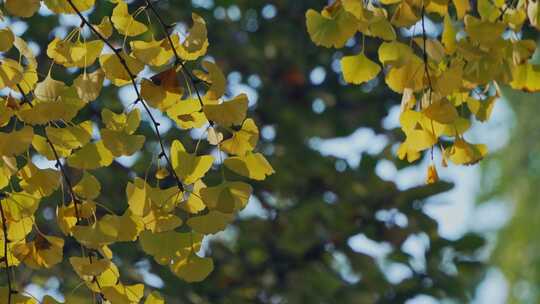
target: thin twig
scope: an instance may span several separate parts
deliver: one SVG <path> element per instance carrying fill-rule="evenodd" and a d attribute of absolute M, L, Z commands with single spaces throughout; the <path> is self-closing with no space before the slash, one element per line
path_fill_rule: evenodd
<path fill-rule="evenodd" d="M 155 130 L 157 138 L 160 144 L 161 152 L 158 156 L 165 158 L 170 173 L 174 178 L 178 187 L 182 191 L 184 191 L 184 186 L 180 180 L 173 167 L 169 157 L 166 152 L 161 133 L 159 130 L 159 124 L 152 114 L 148 106 L 142 97 L 136 82 L 136 76 L 131 71 L 121 54 L 121 50 L 116 48 L 89 22 L 75 5 L 72 0 L 67 0 L 69 4 L 79 17 L 81 21 L 81 25 L 85 25 L 102 41 L 112 50 L 127 73 L 129 75 L 132 86 L 136 92 L 137 98 L 136 103 L 141 102 L 145 111 L 149 117 Z"/>
<path fill-rule="evenodd" d="M 150 9 L 157 19 L 159 24 L 161 25 L 162 30 L 166 36 L 169 44 L 172 50 L 175 57 L 175 65 L 180 65 L 182 69 L 188 77 L 192 87 L 194 89 L 202 110 L 203 104 L 202 98 L 200 93 L 196 85 L 200 80 L 194 76 L 192 72 L 187 68 L 183 60 L 182 60 L 177 52 L 169 33 L 170 25 L 166 24 L 161 16 L 157 11 L 150 0 L 145 0 L 146 7 Z M 214 126 L 214 121 L 209 121 L 210 126 Z"/>

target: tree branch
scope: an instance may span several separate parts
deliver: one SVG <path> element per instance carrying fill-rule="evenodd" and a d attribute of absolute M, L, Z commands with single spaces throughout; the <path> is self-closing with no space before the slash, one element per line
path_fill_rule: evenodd
<path fill-rule="evenodd" d="M 184 190 L 184 186 L 177 175 L 173 167 L 169 157 L 166 152 L 161 133 L 159 130 L 159 124 L 152 114 L 148 106 L 142 97 L 136 82 L 136 77 L 130 70 L 125 60 L 122 56 L 120 50 L 116 48 L 102 35 L 97 30 L 84 16 L 76 6 L 72 0 L 67 0 L 69 4 L 79 17 L 81 21 L 81 25 L 85 25 L 102 41 L 111 49 L 119 60 L 122 66 L 129 75 L 132 86 L 136 92 L 137 98 L 136 103 L 141 102 L 145 111 L 149 117 L 154 127 L 161 150 L 159 157 L 162 157 L 166 160 L 169 172 L 174 178 L 179 189 L 183 192 Z"/>

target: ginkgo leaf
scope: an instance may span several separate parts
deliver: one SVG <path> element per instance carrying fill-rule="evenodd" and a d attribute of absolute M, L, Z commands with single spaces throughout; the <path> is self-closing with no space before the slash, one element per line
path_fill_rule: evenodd
<path fill-rule="evenodd" d="M 101 185 L 98 179 L 87 171 L 84 171 L 83 175 L 81 179 L 73 188 L 74 192 L 80 197 L 90 200 L 97 198 L 99 196 L 101 189 Z"/>
<path fill-rule="evenodd" d="M 109 16 L 104 16 L 99 24 L 95 25 L 94 24 L 94 28 L 105 38 L 109 38 L 112 35 L 113 31 L 113 27 Z"/>
<path fill-rule="evenodd" d="M 183 90 L 180 86 L 175 69 L 169 69 L 153 76 L 151 80 L 143 79 L 141 83 L 141 94 L 145 101 L 151 106 L 159 109 L 163 111 L 176 104 L 178 104 L 183 94 Z"/>
<path fill-rule="evenodd" d="M 343 47 L 347 40 L 350 39 L 357 30 L 355 17 L 343 9 L 339 1 L 335 1 L 333 5 L 325 7 L 321 13 L 311 9 L 306 12 L 306 22 L 308 33 L 315 44 L 327 47 L 334 47 L 338 48 Z"/>
<path fill-rule="evenodd" d="M 475 116 L 479 121 L 484 122 L 488 120 L 492 113 L 496 100 L 497 102 L 497 98 L 493 97 L 491 97 L 486 100 L 482 101 L 477 100 L 473 98 L 468 98 L 467 101 L 467 105 L 470 110 Z"/>
<path fill-rule="evenodd" d="M 73 149 L 82 147 L 87 144 L 90 140 L 92 135 L 92 121 L 86 121 L 74 126 L 68 126 L 64 128 L 46 127 L 45 130 L 48 137 L 53 144 L 57 147 L 62 147 L 66 149 Z"/>
<path fill-rule="evenodd" d="M 195 182 L 193 186 L 193 188 L 187 200 L 180 205 L 181 208 L 187 212 L 191 214 L 195 214 L 205 209 L 206 207 L 203 201 L 202 200 L 200 191 L 206 187 L 204 183 L 200 180 L 196 182 Z"/>
<path fill-rule="evenodd" d="M 84 106 L 86 103 L 78 98 L 72 98 L 76 93 L 74 89 L 69 88 L 57 101 L 43 101 L 35 99 L 32 102 L 33 106 L 25 104 L 19 109 L 17 116 L 26 123 L 34 125 L 46 124 L 52 121 L 60 120 L 67 121 L 71 121 Z"/>
<path fill-rule="evenodd" d="M 152 39 L 151 41 L 142 41 L 138 40 L 129 42 L 131 47 L 133 56 L 142 62 L 149 65 L 157 67 L 162 66 L 169 62 L 173 56 L 172 50 L 169 50 L 164 47 L 168 42 L 164 40 L 158 41 Z"/>
<path fill-rule="evenodd" d="M 203 280 L 213 271 L 214 267 L 213 260 L 207 257 L 205 258 L 200 257 L 195 254 L 191 254 L 191 255 L 184 259 L 172 265 L 171 266 L 172 271 L 179 277 L 188 282 L 199 282 Z"/>
<path fill-rule="evenodd" d="M 58 171 L 51 169 L 40 169 L 35 166 L 31 161 L 19 171 L 18 176 L 22 179 L 20 183 L 21 187 L 27 192 L 36 196 L 37 197 L 45 197 L 50 195 L 59 187 L 60 175 Z"/>
<path fill-rule="evenodd" d="M 449 15 L 448 15 L 444 17 L 444 29 L 443 31 L 441 40 L 448 54 L 453 54 L 456 50 L 456 36 L 457 32 Z"/>
<path fill-rule="evenodd" d="M 482 144 L 471 144 L 462 139 L 456 139 L 453 145 L 449 148 L 445 150 L 445 154 L 446 158 L 450 159 L 454 163 L 460 165 L 471 165 L 476 163 L 482 159 L 487 153 L 487 146 Z"/>
<path fill-rule="evenodd" d="M 363 52 L 355 56 L 346 56 L 341 59 L 341 66 L 343 73 L 344 78 L 347 83 L 360 84 L 371 80 L 377 76 L 381 70 L 380 66 L 366 57 Z"/>
<path fill-rule="evenodd" d="M 14 36 L 13 32 L 8 28 L 3 28 L 5 29 L 0 29 L 0 38 L 3 42 L 0 46 L 0 52 L 5 52 L 9 50 L 13 45 L 15 37 Z"/>
<path fill-rule="evenodd" d="M 210 155 L 197 156 L 193 154 L 187 153 L 180 141 L 176 140 L 172 142 L 170 156 L 173 167 L 177 175 L 184 184 L 191 184 L 202 178 L 212 166 L 214 158 Z"/>
<path fill-rule="evenodd" d="M 107 286 L 101 289 L 104 297 L 112 303 L 124 304 L 139 303 L 144 294 L 144 284 L 125 285 L 121 283 L 119 283 L 113 286 Z"/>
<path fill-rule="evenodd" d="M 22 153 L 27 150 L 32 142 L 33 137 L 34 133 L 32 128 L 28 126 L 24 126 L 21 130 L 13 131 L 8 133 L 0 132 L 0 156 L 15 156 Z"/>
<path fill-rule="evenodd" d="M 73 202 L 66 206 L 61 206 L 57 207 L 56 214 L 57 222 L 58 226 L 62 232 L 66 235 L 71 235 L 72 228 L 78 223 L 78 219 L 81 220 L 87 220 L 95 215 L 96 205 L 93 201 L 84 201 L 81 203 L 77 203 L 77 208 Z"/>
<path fill-rule="evenodd" d="M 67 87 L 63 82 L 53 79 L 50 74 L 43 80 L 43 81 L 37 84 L 34 93 L 35 97 L 43 101 L 55 101 L 63 94 Z"/>
<path fill-rule="evenodd" d="M 122 0 L 116 2 L 117 3 L 112 13 L 111 20 L 114 26 L 120 34 L 128 36 L 136 36 L 141 34 L 147 31 L 148 29 L 146 25 L 134 19 L 129 13 L 127 4 Z"/>
<path fill-rule="evenodd" d="M 64 158 L 70 155 L 72 149 L 68 149 L 59 146 L 55 148 L 57 156 L 54 152 L 47 140 L 43 137 L 39 135 L 35 134 L 32 140 L 32 147 L 41 155 L 45 157 L 49 160 L 54 161 L 56 160 L 56 156 L 60 157 Z"/>
<path fill-rule="evenodd" d="M 208 187 L 200 189 L 200 194 L 205 205 L 211 210 L 217 210 L 224 213 L 229 213 L 241 210 L 245 207 L 251 195 L 252 187 L 248 184 L 241 182 L 226 182 L 214 187 Z"/>
<path fill-rule="evenodd" d="M 207 61 L 203 61 L 202 65 L 208 72 L 208 74 L 204 74 L 204 73 L 198 70 L 194 71 L 194 75 L 200 79 L 210 84 L 210 86 L 207 91 L 204 97 L 205 100 L 217 100 L 222 97 L 225 92 L 226 79 L 223 73 L 219 67 L 214 63 Z"/>
<path fill-rule="evenodd" d="M 408 63 L 409 60 L 413 54 L 413 51 L 410 46 L 397 41 L 392 41 L 390 42 L 384 42 L 379 46 L 378 53 L 379 61 L 385 65 L 390 65 L 394 67 L 400 67 Z"/>
<path fill-rule="evenodd" d="M 193 61 L 206 54 L 209 43 L 207 37 L 207 32 L 206 23 L 204 19 L 198 15 L 192 12 L 192 17 L 193 23 L 192 27 L 188 30 L 189 33 L 183 42 L 179 45 L 178 36 L 176 35 L 172 36 L 173 44 L 179 55 L 183 60 Z"/>
<path fill-rule="evenodd" d="M 142 135 L 130 135 L 123 131 L 115 131 L 107 129 L 101 129 L 102 142 L 107 149 L 111 152 L 114 157 L 127 156 L 132 155 L 141 149 L 145 141 L 145 137 Z"/>
<path fill-rule="evenodd" d="M 237 96 L 231 100 L 218 104 L 206 104 L 203 106 L 203 110 L 208 120 L 216 122 L 222 126 L 227 127 L 237 125 L 241 125 L 244 120 L 246 116 L 246 112 L 248 107 L 248 100 L 247 95 L 243 94 Z"/>
<path fill-rule="evenodd" d="M 423 111 L 426 116 L 427 117 L 433 120 L 443 124 L 450 124 L 454 122 L 458 117 L 458 113 L 456 108 L 446 99 L 442 99 L 442 100 L 435 102 L 430 105 Z"/>
<path fill-rule="evenodd" d="M 40 0 L 6 0 L 4 5 L 8 13 L 15 16 L 26 18 L 33 16 L 38 10 L 40 6 Z"/>
<path fill-rule="evenodd" d="M 111 267 L 111 261 L 107 259 L 90 259 L 87 257 L 70 257 L 69 261 L 76 273 L 84 280 L 89 281 L 93 279 L 93 277 L 98 276 L 104 272 Z"/>
<path fill-rule="evenodd" d="M 127 68 L 129 69 L 129 73 L 121 62 L 119 58 L 114 54 L 104 54 L 99 57 L 99 61 L 106 78 L 110 80 L 114 84 L 117 86 L 121 86 L 131 82 L 131 76 L 136 76 L 144 68 L 144 64 L 137 59 L 121 51 L 121 56 L 126 64 Z"/>
<path fill-rule="evenodd" d="M 259 131 L 255 123 L 252 119 L 246 119 L 242 125 L 241 129 L 238 131 L 233 133 L 232 137 L 222 142 L 220 146 L 226 152 L 230 154 L 237 155 L 244 155 L 249 152 L 253 151 L 257 144 L 259 137 Z"/>
<path fill-rule="evenodd" d="M 63 258 L 64 239 L 51 236 L 42 236 L 41 234 L 37 234 L 35 240 L 31 242 L 18 245 L 13 248 L 14 255 L 27 266 L 33 269 L 45 268 L 49 268 L 61 262 Z"/>
<path fill-rule="evenodd" d="M 201 106 L 199 100 L 193 98 L 189 98 L 191 99 L 182 100 L 169 107 L 166 112 L 169 117 L 182 129 L 186 129 L 199 128 L 205 125 L 208 121 L 205 115 L 201 110 Z"/>
<path fill-rule="evenodd" d="M 158 292 L 154 291 L 148 295 L 144 303 L 145 304 L 165 304 L 165 301 L 163 297 Z"/>
<path fill-rule="evenodd" d="M 154 257 L 156 262 L 162 265 L 169 265 L 173 260 L 186 258 L 192 251 L 195 252 L 199 251 L 202 243 L 203 235 L 193 232 L 181 232 L 170 231 L 157 233 L 153 233 L 149 231 L 144 231 L 140 234 L 139 241 L 144 252 Z"/>
<path fill-rule="evenodd" d="M 0 88 L 10 87 L 15 85 L 19 83 L 23 78 L 24 69 L 17 61 L 7 58 L 5 58 L 0 61 Z"/>
<path fill-rule="evenodd" d="M 230 222 L 234 219 L 234 215 L 228 213 L 224 213 L 214 210 L 210 210 L 207 214 L 199 216 L 191 217 L 186 221 L 187 225 L 197 232 L 204 234 L 212 234 L 216 233 L 225 229 Z"/>
<path fill-rule="evenodd" d="M 73 84 L 76 90 L 79 97 L 84 101 L 89 102 L 97 99 L 101 91 L 103 83 L 104 78 L 104 74 L 102 70 L 99 69 L 94 72 L 89 74 L 87 73 L 80 74 L 74 81 Z"/>
<path fill-rule="evenodd" d="M 224 164 L 226 167 L 238 174 L 255 180 L 264 180 L 268 176 L 272 175 L 274 171 L 272 167 L 263 155 L 259 153 L 248 153 L 247 155 L 241 156 L 232 157 L 225 159 Z"/>
<path fill-rule="evenodd" d="M 75 14 L 75 12 L 68 1 L 64 0 L 44 0 L 45 5 L 52 11 L 57 14 Z M 82 12 L 90 9 L 94 7 L 95 0 L 71 0 L 73 4 L 78 10 Z"/>
<path fill-rule="evenodd" d="M 100 141 L 87 144 L 80 149 L 73 153 L 67 160 L 69 165 L 76 168 L 87 170 L 91 170 L 110 165 L 113 160 L 113 156 L 111 152 L 105 147 L 103 141 Z"/>

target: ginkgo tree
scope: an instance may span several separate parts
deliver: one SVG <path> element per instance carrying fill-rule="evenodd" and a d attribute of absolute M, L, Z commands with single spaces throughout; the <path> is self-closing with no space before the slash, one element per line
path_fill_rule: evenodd
<path fill-rule="evenodd" d="M 341 57 L 341 69 L 344 81 L 351 84 L 362 84 L 373 80 L 382 74 L 388 88 L 402 96 L 400 122 L 405 138 L 397 150 L 398 158 L 413 162 L 419 159 L 424 151 L 429 151 L 432 163 L 428 169 L 426 182 L 433 183 L 438 179 L 434 159 L 434 150 L 440 150 L 442 167 L 446 167 L 449 162 L 459 165 L 469 165 L 477 163 L 487 154 L 487 146 L 481 143 L 473 143 L 466 139 L 466 134 L 474 120 L 484 122 L 489 119 L 495 104 L 500 95 L 500 86 L 507 85 L 515 89 L 533 92 L 540 90 L 540 68 L 529 61 L 536 51 L 536 41 L 522 38 L 524 29 L 536 31 L 540 28 L 540 13 L 538 1 L 526 0 L 511 1 L 489 0 L 470 1 L 466 0 L 384 0 L 380 1 L 336 0 L 319 11 L 311 9 L 306 12 L 307 30 L 314 43 L 324 47 L 341 49 L 353 45 L 359 52 Z M 365 51 L 367 44 L 377 44 L 378 54 L 369 54 Z"/>
<path fill-rule="evenodd" d="M 91 23 L 89 16 L 96 0 L 5 0 L 1 18 L 30 18 L 44 5 L 54 14 L 75 16 L 81 23 L 63 37 L 56 37 L 44 48 L 49 61 L 45 68 L 39 66 L 32 48 L 8 26 L 0 30 L 0 87 L 2 94 L 0 101 L 0 261 L 7 285 L 0 287 L 0 303 L 39 303 L 33 296 L 17 289 L 13 268 L 21 267 L 54 272 L 55 265 L 67 262 L 96 300 L 106 303 L 165 303 L 162 297 L 142 284 L 124 284 L 110 245 L 121 242 L 135 242 L 144 253 L 187 282 L 203 281 L 214 268 L 211 256 L 202 256 L 201 245 L 205 237 L 223 230 L 248 203 L 252 190 L 246 179 L 261 181 L 275 172 L 261 153 L 256 152 L 259 130 L 254 120 L 247 117 L 249 103 L 246 95 L 230 96 L 226 95 L 226 78 L 218 65 L 204 58 L 210 46 L 205 21 L 194 13 L 187 35 L 181 35 L 174 26 L 164 20 L 151 0 L 145 0 L 141 7 L 133 7 L 123 0 L 111 0 L 112 11 L 98 23 Z M 125 206 L 120 214 L 108 208 L 109 202 L 99 202 L 101 182 L 92 171 L 111 166 L 116 158 L 133 155 L 148 144 L 155 153 L 146 175 L 133 177 L 125 186 Z M 121 113 L 105 107 L 96 120 L 84 120 L 80 114 L 97 101 L 104 86 L 129 87 L 137 97 Z M 165 114 L 180 130 L 205 129 L 204 136 L 193 144 L 176 139 L 166 143 L 155 110 Z M 38 209 L 49 197 L 58 197 L 54 219 L 61 235 L 44 234 L 35 220 Z M 154 131 L 154 138 L 150 139 L 138 133 L 144 116 Z M 76 242 L 80 247 L 79 255 L 63 256 L 66 242 Z M 54 75 L 64 68 L 74 72 L 74 78 L 64 82 Z M 38 155 L 54 163 L 54 168 L 40 168 L 34 161 Z M 57 303 L 52 297 L 45 297 L 42 303 Z"/>

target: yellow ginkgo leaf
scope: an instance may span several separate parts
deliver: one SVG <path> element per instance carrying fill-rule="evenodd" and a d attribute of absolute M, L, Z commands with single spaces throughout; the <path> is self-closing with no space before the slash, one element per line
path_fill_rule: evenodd
<path fill-rule="evenodd" d="M 468 0 L 452 0 L 454 5 L 455 6 L 458 19 L 462 20 L 467 12 L 471 10 L 470 4 Z"/>
<path fill-rule="evenodd" d="M 34 134 L 33 130 L 30 126 L 26 126 L 19 130 L 7 133 L 0 132 L 0 156 L 16 156 L 22 153 L 28 149 L 32 141 Z"/>
<path fill-rule="evenodd" d="M 84 201 L 81 203 L 77 203 L 77 208 L 73 202 L 66 206 L 59 206 L 56 211 L 57 223 L 61 231 L 66 235 L 71 235 L 72 228 L 77 224 L 77 217 L 81 220 L 87 220 L 95 215 L 96 205 L 93 201 Z"/>
<path fill-rule="evenodd" d="M 394 67 L 398 67 L 402 66 L 408 62 L 410 58 L 413 54 L 413 51 L 411 47 L 403 43 L 396 41 L 389 42 L 383 42 L 380 46 L 378 50 L 378 54 L 379 60 L 384 66 L 390 65 Z"/>
<path fill-rule="evenodd" d="M 3 28 L 5 29 L 0 29 L 0 40 L 4 42 L 0 45 L 0 52 L 5 52 L 9 50 L 13 45 L 15 37 L 14 36 L 13 32 L 8 28 Z"/>
<path fill-rule="evenodd" d="M 248 184 L 241 182 L 226 182 L 214 187 L 209 187 L 201 189 L 200 194 L 205 205 L 211 210 L 217 210 L 224 213 L 230 213 L 241 210 L 245 207 L 251 195 L 252 187 Z"/>
<path fill-rule="evenodd" d="M 354 16 L 344 10 L 339 1 L 335 1 L 332 5 L 325 7 L 321 13 L 311 9 L 306 12 L 306 24 L 309 35 L 316 45 L 320 45 L 326 47 L 332 47 L 339 48 L 344 46 L 347 41 L 357 32 L 357 21 Z"/>
<path fill-rule="evenodd" d="M 467 105 L 470 110 L 475 116 L 478 121 L 484 122 L 488 120 L 493 110 L 495 103 L 498 99 L 495 97 L 490 97 L 486 100 L 481 101 L 473 98 L 467 98 Z"/>
<path fill-rule="evenodd" d="M 85 72 L 81 74 L 74 80 L 73 84 L 76 90 L 79 97 L 84 101 L 89 102 L 97 99 L 101 91 L 103 84 L 104 79 L 104 75 L 103 70 L 99 69 L 89 74 Z"/>
<path fill-rule="evenodd" d="M 56 156 L 53 151 L 49 144 L 45 138 L 39 135 L 35 134 L 32 140 L 32 147 L 40 154 L 45 157 L 49 160 L 54 161 L 56 160 Z M 55 147 L 58 157 L 64 158 L 70 155 L 72 149 L 67 149 L 63 147 L 57 146 L 59 147 Z"/>
<path fill-rule="evenodd" d="M 144 252 L 154 257 L 155 261 L 162 265 L 169 265 L 173 260 L 185 258 L 188 256 L 190 252 L 199 252 L 202 243 L 203 235 L 195 232 L 184 232 L 182 233 L 173 231 L 169 231 L 157 233 L 153 233 L 149 231 L 144 231 L 140 234 L 139 241 Z"/>
<path fill-rule="evenodd" d="M 441 41 L 444 46 L 447 53 L 449 54 L 453 54 L 456 50 L 456 38 L 457 32 L 453 24 L 452 18 L 448 15 L 444 17 L 444 29 L 442 35 Z"/>
<path fill-rule="evenodd" d="M 87 170 L 97 169 L 98 168 L 107 166 L 111 164 L 113 160 L 113 156 L 111 152 L 105 147 L 103 141 L 99 141 L 86 144 L 86 145 L 72 154 L 67 160 L 69 165 L 76 168 Z"/>
<path fill-rule="evenodd" d="M 113 27 L 109 16 L 104 16 L 101 21 L 98 25 L 94 25 L 94 27 L 104 38 L 108 38 L 112 35 L 113 31 Z"/>
<path fill-rule="evenodd" d="M 130 211 L 136 216 L 143 217 L 147 215 L 150 211 L 152 207 L 151 202 L 148 198 L 146 192 L 147 191 L 146 182 L 138 178 L 137 178 L 134 183 L 128 182 L 126 189 L 126 194 Z"/>
<path fill-rule="evenodd" d="M 183 60 L 192 61 L 196 60 L 200 57 L 205 55 L 207 51 L 209 44 L 207 37 L 207 32 L 206 23 L 204 19 L 198 15 L 194 13 L 192 13 L 193 26 L 189 30 L 189 34 L 181 44 L 179 44 L 178 36 L 176 35 L 172 36 L 173 44 L 179 55 Z M 170 45 L 167 45 L 166 48 L 170 48 Z"/>
<path fill-rule="evenodd" d="M 212 272 L 214 267 L 212 259 L 207 257 L 203 259 L 195 254 L 191 254 L 190 256 L 171 265 L 171 269 L 177 276 L 181 278 L 187 282 L 199 282 L 203 280 Z"/>
<path fill-rule="evenodd" d="M 187 200 L 180 205 L 181 208 L 187 212 L 191 214 L 195 214 L 205 209 L 206 207 L 201 198 L 201 194 L 200 192 L 203 188 L 204 190 L 205 184 L 200 180 L 196 182 L 195 182 L 192 190 Z"/>
<path fill-rule="evenodd" d="M 18 174 L 21 179 L 20 185 L 25 191 L 37 197 L 45 197 L 51 195 L 59 186 L 60 176 L 60 172 L 52 169 L 40 169 L 35 166 L 32 162 L 30 162 L 20 170 Z"/>
<path fill-rule="evenodd" d="M 133 56 L 139 60 L 144 63 L 155 67 L 159 67 L 165 65 L 173 56 L 172 50 L 166 49 L 163 44 L 168 42 L 164 40 L 157 41 L 152 39 L 151 41 L 142 41 L 138 40 L 129 42 L 131 47 Z"/>
<path fill-rule="evenodd" d="M 456 139 L 453 145 L 449 148 L 445 150 L 445 157 L 450 160 L 454 163 L 460 165 L 471 165 L 476 163 L 482 159 L 487 153 L 487 146 L 482 144 L 471 144 L 462 139 Z"/>
<path fill-rule="evenodd" d="M 441 99 L 440 101 L 434 102 L 422 111 L 425 115 L 427 117 L 442 124 L 450 124 L 454 122 L 459 116 L 456 108 L 452 104 L 452 103 L 445 99 Z"/>
<path fill-rule="evenodd" d="M 8 58 L 5 58 L 0 61 L 0 89 L 7 87 L 15 86 L 17 84 L 23 79 L 24 68 L 16 61 Z"/>
<path fill-rule="evenodd" d="M 74 192 L 80 197 L 82 198 L 91 200 L 96 198 L 100 195 L 101 187 L 99 180 L 91 174 L 84 170 L 83 176 L 79 182 L 73 187 Z"/>
<path fill-rule="evenodd" d="M 380 66 L 366 57 L 363 52 L 359 54 L 354 56 L 346 56 L 341 59 L 341 66 L 343 73 L 344 78 L 347 83 L 356 84 L 360 84 L 371 80 L 377 76 L 381 70 Z"/>
<path fill-rule="evenodd" d="M 112 303 L 124 304 L 139 303 L 144 294 L 144 284 L 126 285 L 119 283 L 113 286 L 107 286 L 101 289 L 102 292 L 105 298 Z"/>
<path fill-rule="evenodd" d="M 149 294 L 144 303 L 145 304 L 165 304 L 165 300 L 164 299 L 158 292 L 154 291 L 153 292 Z"/>
<path fill-rule="evenodd" d="M 151 210 L 142 220 L 144 224 L 145 229 L 149 230 L 153 232 L 162 232 L 169 231 L 181 226 L 183 222 L 182 219 L 175 215 L 163 210 L 155 208 Z"/>
<path fill-rule="evenodd" d="M 45 5 L 52 11 L 57 14 L 75 14 L 75 12 L 68 1 L 64 0 L 44 0 Z M 72 0 L 73 5 L 81 12 L 91 9 L 95 5 L 95 0 Z"/>
<path fill-rule="evenodd" d="M 8 13 L 15 16 L 26 18 L 33 16 L 38 10 L 40 6 L 40 0 L 6 0 L 4 5 Z"/>
<path fill-rule="evenodd" d="M 63 253 L 64 239 L 51 236 L 44 236 L 38 233 L 34 241 L 18 245 L 14 247 L 14 254 L 19 260 L 23 262 L 29 267 L 33 269 L 45 268 L 49 268 L 61 262 L 63 258 Z"/>
<path fill-rule="evenodd" d="M 194 75 L 198 78 L 210 84 L 210 86 L 207 91 L 204 97 L 205 100 L 217 100 L 222 97 L 225 92 L 226 79 L 223 73 L 219 67 L 214 63 L 207 61 L 202 61 L 202 66 L 208 71 L 208 75 L 202 72 L 197 70 L 194 71 Z"/>
<path fill-rule="evenodd" d="M 386 83 L 389 87 L 389 88 L 398 93 L 402 93 L 406 88 L 412 89 L 414 93 L 423 89 L 427 82 L 424 81 L 424 66 L 423 62 L 419 57 L 415 55 L 410 55 L 408 61 L 404 65 L 397 67 L 391 67 L 388 71 L 385 78 Z"/>
<path fill-rule="evenodd" d="M 274 171 L 272 167 L 263 155 L 259 153 L 247 153 L 246 155 L 227 158 L 224 162 L 225 166 L 236 173 L 243 176 L 256 180 L 264 180 L 268 176 L 272 175 Z"/>
<path fill-rule="evenodd" d="M 147 31 L 148 29 L 146 25 L 134 19 L 129 13 L 127 4 L 123 0 L 119 0 L 113 10 L 111 20 L 114 26 L 120 34 L 127 36 L 136 36 L 141 34 Z"/>
<path fill-rule="evenodd" d="M 188 153 L 180 141 L 174 140 L 171 146 L 171 152 L 170 154 L 172 165 L 177 175 L 184 184 L 192 184 L 204 176 L 212 166 L 214 158 L 210 155 L 197 156 L 193 154 Z"/>
<path fill-rule="evenodd" d="M 407 137 L 405 142 L 407 146 L 410 150 L 419 152 L 431 148 L 437 141 L 436 137 L 430 132 L 422 129 L 414 129 L 407 133 Z"/>
<path fill-rule="evenodd" d="M 135 77 L 144 68 L 144 64 L 137 59 L 123 52 L 122 51 L 121 56 L 123 58 L 130 73 L 126 69 L 119 59 L 115 54 L 104 54 L 99 57 L 99 61 L 107 79 L 111 80 L 111 82 L 117 86 L 122 86 L 126 84 L 131 82 L 131 76 Z"/>
<path fill-rule="evenodd" d="M 234 218 L 233 214 L 224 213 L 214 210 L 210 210 L 207 214 L 199 216 L 191 217 L 186 221 L 187 225 L 197 232 L 203 234 L 213 234 L 224 230 L 227 226 Z"/>
<path fill-rule="evenodd" d="M 88 281 L 92 280 L 94 276 L 98 276 L 104 272 L 111 267 L 111 261 L 107 259 L 96 259 L 94 258 L 90 259 L 87 257 L 70 257 L 69 261 L 75 271 L 83 280 Z"/>
<path fill-rule="evenodd" d="M 169 117 L 182 129 L 186 129 L 199 128 L 205 125 L 208 121 L 205 115 L 201 110 L 201 106 L 199 100 L 194 98 L 190 98 L 185 100 L 177 101 L 173 105 L 168 108 L 166 112 Z"/>
<path fill-rule="evenodd" d="M 43 81 L 37 84 L 34 93 L 35 97 L 43 101 L 55 101 L 63 94 L 67 87 L 63 82 L 53 79 L 50 74 L 43 80 Z"/>
<path fill-rule="evenodd" d="M 66 149 L 73 149 L 82 147 L 87 144 L 90 140 L 92 135 L 92 122 L 89 120 L 74 126 L 68 126 L 64 128 L 46 127 L 45 130 L 48 137 L 53 144 L 57 147 L 62 147 Z"/>
<path fill-rule="evenodd" d="M 101 129 L 101 134 L 103 143 L 106 148 L 111 152 L 114 157 L 127 156 L 132 155 L 141 149 L 145 141 L 145 137 L 142 135 L 130 135 L 123 131 L 115 131 L 107 129 Z"/>
<path fill-rule="evenodd" d="M 151 80 L 143 79 L 141 83 L 141 94 L 145 101 L 151 106 L 159 109 L 163 111 L 167 110 L 171 106 L 178 104 L 183 94 L 183 90 L 180 86 L 175 69 L 169 69 L 153 76 Z"/>
<path fill-rule="evenodd" d="M 28 124 L 35 125 L 39 125 L 46 124 L 52 121 L 60 120 L 65 121 L 71 121 L 85 104 L 82 100 L 70 98 L 65 101 L 62 97 L 57 101 L 43 101 L 36 99 L 32 101 L 33 106 L 25 104 L 20 108 L 17 114 L 20 120 L 21 120 Z M 71 94 L 72 89 L 68 89 L 69 94 Z M 76 94 L 74 89 L 72 93 Z"/>
<path fill-rule="evenodd" d="M 224 102 L 219 104 L 204 104 L 203 109 L 204 113 L 209 121 L 213 121 L 217 123 L 222 126 L 227 127 L 237 125 L 241 125 L 245 118 L 248 107 L 248 100 L 247 95 L 241 94 L 229 101 Z"/>

